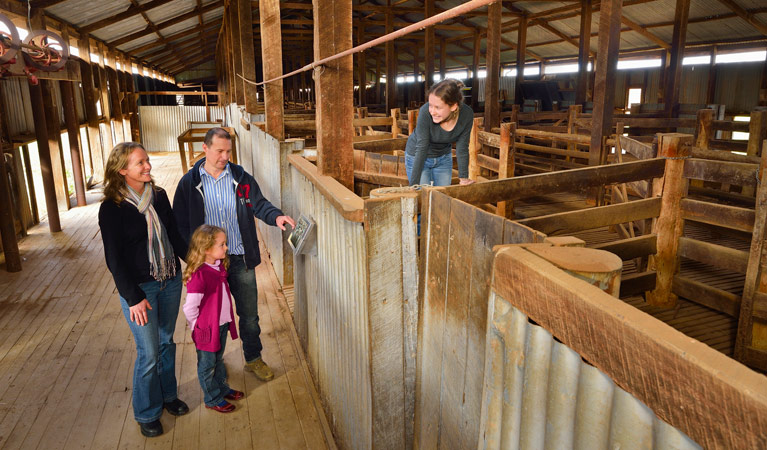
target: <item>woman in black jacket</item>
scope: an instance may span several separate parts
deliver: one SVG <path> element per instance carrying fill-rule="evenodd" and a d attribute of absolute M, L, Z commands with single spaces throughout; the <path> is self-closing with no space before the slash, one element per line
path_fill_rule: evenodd
<path fill-rule="evenodd" d="M 173 335 L 178 314 L 182 287 L 179 257 L 186 255 L 186 244 L 179 234 L 166 192 L 155 185 L 150 174 L 151 166 L 146 150 L 139 143 L 127 142 L 119 144 L 110 152 L 105 171 L 104 196 L 99 212 L 99 222 L 107 264 L 119 293 L 122 309 L 135 340 L 137 352 L 133 380 L 133 406 L 135 420 L 139 423 L 142 434 L 149 437 L 161 435 L 163 430 L 159 419 L 164 408 L 174 415 L 185 415 L 189 410 L 186 404 L 177 397 L 177 383 L 175 375 L 175 345 Z"/>

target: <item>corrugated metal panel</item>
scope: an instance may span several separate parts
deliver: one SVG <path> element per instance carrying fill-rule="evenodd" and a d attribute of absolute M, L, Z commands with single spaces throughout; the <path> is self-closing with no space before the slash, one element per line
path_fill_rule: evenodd
<path fill-rule="evenodd" d="M 680 103 L 695 104 L 702 104 L 706 103 L 710 66 L 706 65 L 694 65 L 690 66 L 683 66 L 681 89 L 679 100 Z"/>
<path fill-rule="evenodd" d="M 717 82 L 715 98 L 715 103 L 725 104 L 726 108 L 725 112 L 747 112 L 758 105 L 760 79 L 762 67 L 765 63 L 755 62 L 757 63 L 724 64 L 718 65 Z"/>
<path fill-rule="evenodd" d="M 7 113 L 4 119 L 11 135 L 30 134 L 34 134 L 34 122 L 32 114 L 29 93 L 28 83 L 26 79 L 13 78 L 0 81 L 2 88 L 3 102 L 6 108 Z"/>
<path fill-rule="evenodd" d="M 507 95 L 507 99 L 513 99 L 514 94 L 515 90 L 515 83 L 516 77 L 503 76 L 499 78 L 499 91 L 505 90 Z M 478 102 L 484 102 L 485 96 L 485 92 L 486 78 L 479 78 L 479 91 Z"/>
<path fill-rule="evenodd" d="M 517 448 L 573 448 L 577 449 L 618 448 L 697 449 L 702 448 L 681 432 L 661 420 L 644 404 L 613 383 L 605 374 L 582 360 L 579 354 L 554 339 L 548 331 L 531 323 L 526 316 L 495 292 L 491 292 L 490 301 L 491 320 L 488 335 L 485 387 L 483 392 L 482 429 L 479 439 L 479 449 Z"/>
<path fill-rule="evenodd" d="M 139 106 L 139 120 L 143 144 L 148 151 L 178 151 L 178 144 L 177 137 L 188 129 L 188 121 L 206 121 L 205 106 Z M 211 118 L 220 118 L 223 114 L 223 107 L 211 107 Z"/>
<path fill-rule="evenodd" d="M 304 341 L 307 346 L 306 352 L 315 376 L 315 380 L 340 448 L 368 449 L 372 447 L 371 435 L 372 417 L 369 328 L 366 295 L 367 280 L 365 235 L 362 224 L 345 220 L 332 205 L 303 174 L 292 168 L 291 175 L 297 210 L 312 217 L 316 223 L 317 237 L 317 254 L 305 256 L 305 282 L 309 300 L 307 311 L 308 327 Z"/>

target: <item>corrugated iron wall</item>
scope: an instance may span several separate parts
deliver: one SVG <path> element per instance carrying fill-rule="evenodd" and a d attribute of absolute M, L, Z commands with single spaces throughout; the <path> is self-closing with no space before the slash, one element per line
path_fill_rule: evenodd
<path fill-rule="evenodd" d="M 372 447 L 372 403 L 369 330 L 367 296 L 366 244 L 363 224 L 346 220 L 310 181 L 296 169 L 291 168 L 292 189 L 296 199 L 296 210 L 313 218 L 316 224 L 316 255 L 305 255 L 303 261 L 305 290 L 307 297 L 305 327 L 296 326 L 301 338 L 332 428 L 341 448 L 367 449 Z M 297 298 L 296 310 L 297 322 L 301 306 Z"/>
<path fill-rule="evenodd" d="M 19 78 L 2 79 L 2 89 L 3 103 L 6 109 L 6 114 L 3 119 L 7 125 L 12 136 L 27 134 L 34 134 L 34 124 L 27 80 Z"/>
<path fill-rule="evenodd" d="M 228 105 L 226 109 L 225 125 L 234 128 L 237 134 L 238 162 L 256 179 L 265 198 L 285 213 L 297 219 L 290 189 L 290 173 L 287 162 L 287 156 L 291 151 L 292 145 L 280 142 L 256 126 L 251 125 L 249 130 L 244 127 L 240 119 L 247 121 L 252 120 L 251 115 L 243 111 L 236 105 Z M 288 233 L 257 220 L 257 228 L 270 256 L 271 261 L 278 279 L 283 286 L 293 284 L 293 269 L 292 252 L 286 242 Z"/>
<path fill-rule="evenodd" d="M 148 151 L 178 151 L 177 137 L 188 129 L 188 121 L 206 121 L 206 111 L 204 106 L 139 106 L 139 120 L 143 144 Z M 224 107 L 216 107 L 210 106 L 211 120 L 222 120 L 225 114 Z"/>
<path fill-rule="evenodd" d="M 584 361 L 579 354 L 553 338 L 550 332 L 530 322 L 527 316 L 493 291 L 490 296 L 487 356 L 483 397 L 483 420 L 479 443 L 480 449 L 523 448 L 566 448 L 581 449 L 612 448 L 697 449 L 702 448 L 683 433 L 661 420 L 643 403 L 616 385 L 607 375 Z"/>

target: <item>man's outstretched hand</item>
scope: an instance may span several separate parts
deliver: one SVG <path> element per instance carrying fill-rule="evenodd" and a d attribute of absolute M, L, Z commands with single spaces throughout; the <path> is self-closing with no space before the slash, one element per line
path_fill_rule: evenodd
<path fill-rule="evenodd" d="M 281 230 L 285 231 L 286 229 L 285 225 L 286 223 L 290 224 L 291 228 L 295 228 L 295 222 L 290 216 L 284 215 L 282 216 L 278 216 L 276 219 L 276 226 L 278 226 Z"/>

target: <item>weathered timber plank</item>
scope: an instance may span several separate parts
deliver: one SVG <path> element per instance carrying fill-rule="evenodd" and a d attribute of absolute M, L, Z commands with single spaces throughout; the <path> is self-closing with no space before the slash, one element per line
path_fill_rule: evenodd
<path fill-rule="evenodd" d="M 396 150 L 404 150 L 408 138 L 397 138 L 395 139 L 389 138 L 387 139 L 382 139 L 367 141 L 358 141 L 353 144 L 355 149 L 371 152 L 390 152 Z"/>
<path fill-rule="evenodd" d="M 450 211 L 446 301 L 445 306 L 442 355 L 441 378 L 439 433 L 439 444 L 447 447 L 458 446 L 462 439 L 461 432 L 463 425 L 462 411 L 465 397 L 464 389 L 468 388 L 465 377 L 468 370 L 478 370 L 478 368 L 469 368 L 466 361 L 468 336 L 470 332 L 468 323 L 469 295 L 471 284 L 471 277 L 466 275 L 472 274 L 473 260 L 470 246 L 474 238 L 477 208 L 462 202 L 451 200 Z"/>
<path fill-rule="evenodd" d="M 759 448 L 767 446 L 767 436 L 763 431 L 767 425 L 767 378 L 699 342 L 688 337 L 656 319 L 604 293 L 593 286 L 575 279 L 521 248 L 509 247 L 498 252 L 494 266 L 494 290 L 565 344 L 602 371 L 627 391 L 642 401 L 663 420 L 679 429 L 705 448 Z M 561 320 L 564 313 L 572 320 Z"/>
<path fill-rule="evenodd" d="M 403 415 L 405 397 L 403 376 L 404 372 L 403 311 L 402 271 L 408 269 L 402 267 L 401 224 L 401 205 L 398 198 L 372 198 L 365 202 L 366 223 L 373 225 L 366 227 L 367 259 L 371 271 L 368 286 L 368 314 L 370 338 L 373 443 L 388 448 L 403 448 L 405 444 L 405 421 L 409 419 Z"/>
<path fill-rule="evenodd" d="M 480 421 L 485 361 L 485 348 L 489 297 L 494 256 L 493 247 L 502 242 L 504 231 L 504 222 L 508 222 L 499 216 L 475 209 L 475 220 L 473 224 L 473 239 L 465 244 L 470 247 L 471 271 L 470 289 L 466 298 L 468 299 L 466 361 L 466 370 L 464 381 L 461 421 L 461 439 L 457 443 L 459 448 L 470 448 L 475 445 L 480 429 Z M 461 273 L 457 267 L 451 271 L 455 274 Z M 450 409 L 455 405 L 442 405 Z M 453 201 L 454 205 L 461 202 Z"/>
<path fill-rule="evenodd" d="M 596 167 L 591 167 L 553 173 L 537 174 L 473 184 L 466 186 L 455 186 L 439 188 L 443 193 L 471 204 L 491 203 L 528 197 L 561 192 L 570 192 L 589 187 L 614 183 L 644 180 L 658 177 L 663 174 L 664 166 L 664 161 L 659 159 L 646 160 Z"/>
<path fill-rule="evenodd" d="M 734 294 L 679 275 L 673 278 L 672 290 L 676 295 L 710 308 L 727 314 L 734 317 L 738 317 L 740 306 L 741 298 Z"/>
<path fill-rule="evenodd" d="M 596 245 L 590 248 L 608 251 L 617 255 L 624 261 L 640 257 L 651 255 L 656 253 L 657 236 L 653 234 L 624 239 Z"/>
<path fill-rule="evenodd" d="M 753 226 L 755 218 L 755 211 L 752 209 L 718 204 L 685 198 L 681 200 L 682 214 L 682 218 L 684 219 L 718 226 L 750 233 L 753 232 Z"/>
<path fill-rule="evenodd" d="M 651 145 L 646 144 L 626 136 L 620 136 L 620 145 L 623 150 L 641 160 L 650 159 L 656 157 L 656 153 Z"/>
<path fill-rule="evenodd" d="M 738 250 L 715 244 L 685 237 L 681 237 L 679 241 L 678 255 L 684 257 L 713 266 L 734 271 L 740 273 L 745 274 L 747 269 L 749 252 Z"/>
<path fill-rule="evenodd" d="M 727 183 L 733 185 L 755 187 L 757 183 L 758 165 L 754 164 L 729 162 L 727 161 L 716 161 L 697 159 L 689 159 L 685 161 L 684 172 L 684 178 Z"/>
<path fill-rule="evenodd" d="M 654 271 L 648 271 L 646 272 L 630 274 L 621 279 L 620 292 L 620 297 L 628 297 L 650 291 L 655 288 L 656 274 Z"/>
<path fill-rule="evenodd" d="M 422 220 L 428 219 L 428 223 L 421 228 L 429 231 L 422 238 L 424 245 L 425 284 L 418 330 L 418 354 L 416 382 L 416 399 L 414 440 L 416 448 L 436 448 L 439 437 L 441 384 L 443 357 L 443 348 L 448 270 L 449 224 L 452 202 L 449 197 L 435 190 L 425 192 L 429 197 L 429 208 L 422 213 Z"/>
<path fill-rule="evenodd" d="M 500 148 L 500 135 L 498 134 L 488 132 L 479 130 L 478 133 L 478 140 L 480 144 L 485 145 L 491 146 L 495 148 Z"/>
<path fill-rule="evenodd" d="M 661 198 L 653 198 L 599 207 L 576 211 L 571 211 L 526 219 L 517 222 L 538 230 L 548 235 L 559 235 L 596 228 L 639 220 L 657 217 L 660 211 L 661 203 Z"/>

